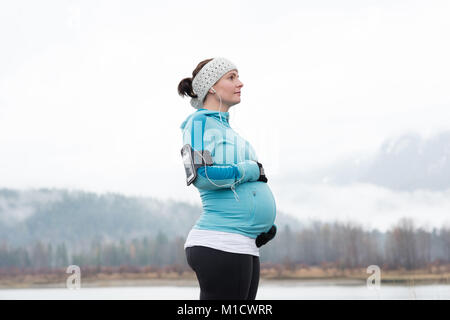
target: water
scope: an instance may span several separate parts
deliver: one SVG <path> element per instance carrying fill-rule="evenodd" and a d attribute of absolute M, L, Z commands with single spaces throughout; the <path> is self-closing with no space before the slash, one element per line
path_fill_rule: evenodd
<path fill-rule="evenodd" d="M 327 284 L 315 282 L 287 281 L 276 281 L 267 283 L 260 283 L 256 300 L 276 300 L 317 299 L 322 300 L 373 299 L 404 300 L 413 299 L 426 300 L 430 299 L 445 300 L 450 300 L 450 285 L 443 284 L 421 285 L 410 286 L 388 285 L 382 284 L 379 290 L 369 289 L 364 285 L 342 285 L 331 283 Z M 0 289 L 0 299 L 11 299 L 38 300 L 47 299 L 64 300 L 68 299 L 72 300 L 83 299 L 91 300 L 95 299 L 116 300 L 126 300 L 130 299 L 143 300 L 199 300 L 199 286 L 169 286 L 119 287 L 86 287 L 82 285 L 80 289 L 70 290 L 66 288 L 44 288 L 22 289 Z"/>

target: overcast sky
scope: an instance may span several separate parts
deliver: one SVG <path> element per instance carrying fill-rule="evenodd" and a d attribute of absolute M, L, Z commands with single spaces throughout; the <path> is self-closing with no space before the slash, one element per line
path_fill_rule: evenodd
<path fill-rule="evenodd" d="M 295 170 L 307 170 L 331 163 L 350 154 L 363 156 L 375 152 L 385 139 L 415 131 L 425 137 L 449 128 L 450 84 L 450 1 L 362 1 L 260 1 L 70 1 L 2 1 L 0 8 L 0 187 L 17 188 L 52 187 L 77 188 L 99 192 L 113 191 L 127 194 L 181 199 L 201 203 L 196 189 L 186 186 L 180 151 L 182 145 L 180 124 L 193 110 L 188 99 L 178 96 L 176 89 L 180 80 L 189 76 L 200 61 L 217 56 L 225 57 L 236 63 L 243 84 L 241 103 L 230 108 L 230 125 L 253 145 L 268 174 L 279 208 L 292 209 L 283 196 L 283 177 Z M 383 198 L 384 192 L 366 193 Z M 442 220 L 443 212 L 435 216 Z"/>

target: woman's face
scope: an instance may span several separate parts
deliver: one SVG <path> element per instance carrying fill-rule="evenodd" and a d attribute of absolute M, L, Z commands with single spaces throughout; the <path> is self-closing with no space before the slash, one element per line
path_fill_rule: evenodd
<path fill-rule="evenodd" d="M 224 75 L 213 87 L 218 95 L 220 95 L 223 104 L 230 106 L 240 103 L 240 93 L 242 86 L 243 88 L 243 83 L 239 79 L 239 75 L 237 70 L 231 70 Z M 219 97 L 213 93 L 212 95 L 215 96 L 218 101 Z"/>

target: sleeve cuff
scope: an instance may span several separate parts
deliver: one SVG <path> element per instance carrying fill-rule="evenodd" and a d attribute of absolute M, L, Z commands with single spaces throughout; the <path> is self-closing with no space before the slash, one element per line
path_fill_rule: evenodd
<path fill-rule="evenodd" d="M 237 180 L 244 178 L 241 182 L 253 181 L 257 181 L 259 178 L 260 174 L 260 170 L 258 165 L 256 161 L 252 160 L 245 160 L 245 161 L 238 163 L 237 166 L 239 173 L 239 179 Z"/>

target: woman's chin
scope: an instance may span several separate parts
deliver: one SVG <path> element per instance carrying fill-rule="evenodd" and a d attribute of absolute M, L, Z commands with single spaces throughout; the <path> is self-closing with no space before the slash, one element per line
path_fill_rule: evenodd
<path fill-rule="evenodd" d="M 233 105 L 239 104 L 241 101 L 241 99 L 239 98 L 237 99 L 235 99 L 232 104 Z"/>

